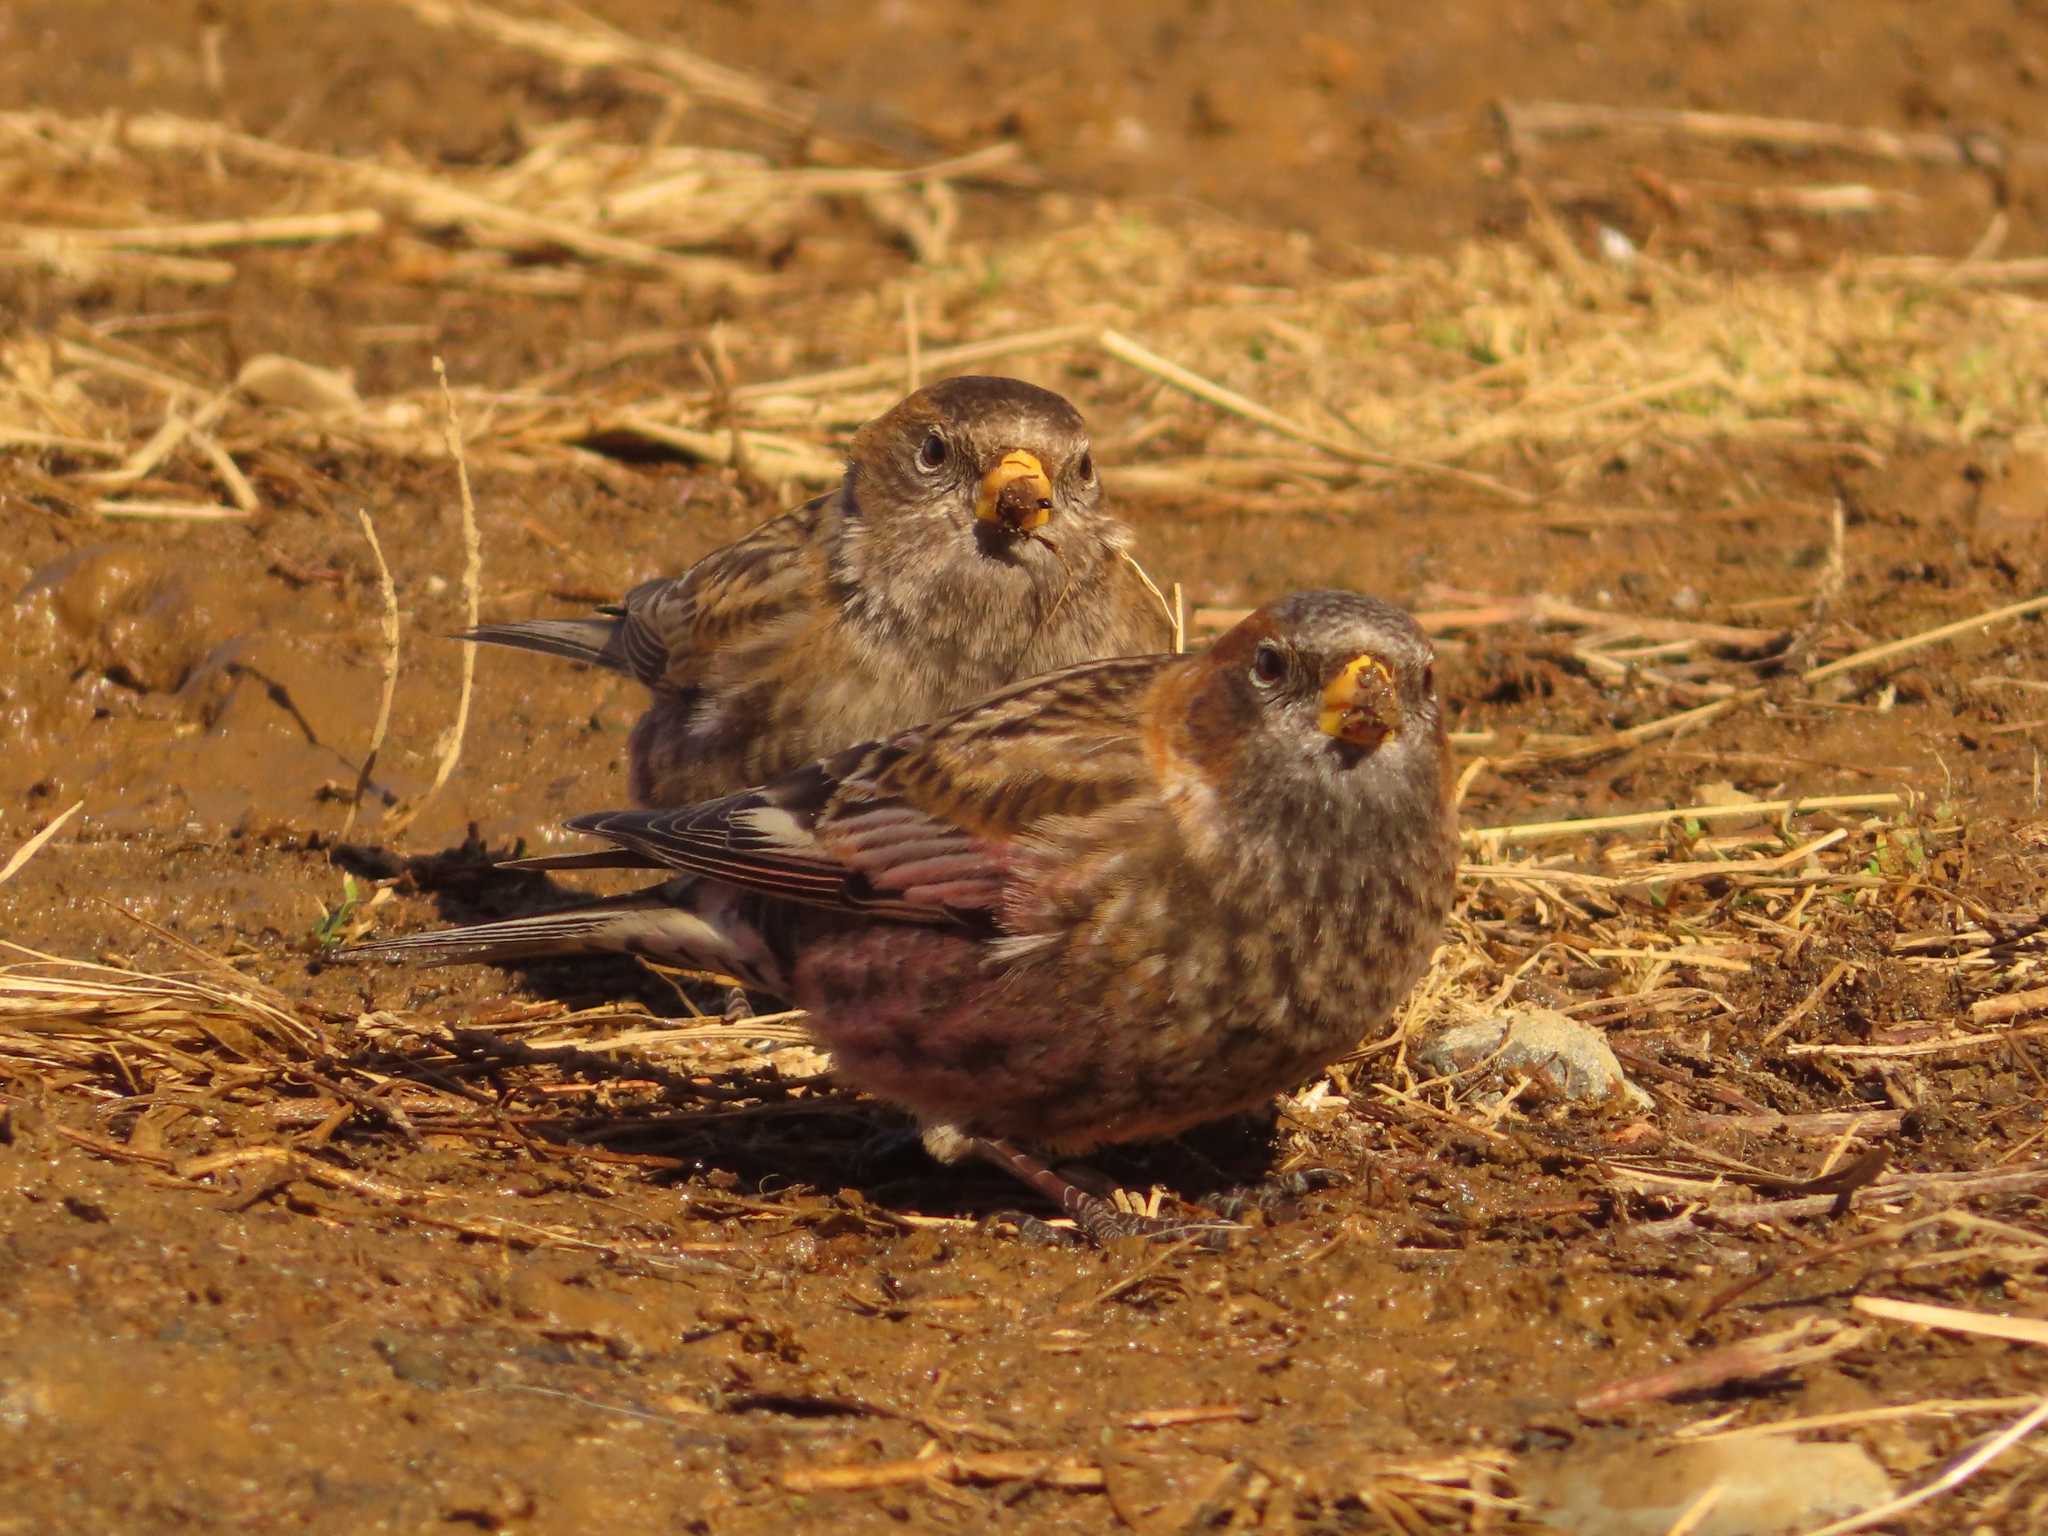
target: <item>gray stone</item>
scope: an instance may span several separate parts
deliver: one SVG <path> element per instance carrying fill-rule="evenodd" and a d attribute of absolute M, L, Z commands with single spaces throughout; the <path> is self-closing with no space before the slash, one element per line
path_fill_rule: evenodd
<path fill-rule="evenodd" d="M 1431 1076 L 1448 1076 L 1469 1070 L 1494 1057 L 1488 1070 L 1507 1080 L 1521 1075 L 1531 1080 L 1523 1102 L 1562 1102 L 1634 1112 L 1651 1108 L 1651 1098 L 1628 1080 L 1601 1031 L 1551 1009 L 1527 1008 L 1483 1016 L 1445 1029 L 1426 1040 L 1413 1055 L 1417 1065 Z"/>
<path fill-rule="evenodd" d="M 1742 1437 L 1677 1446 L 1642 1444 L 1606 1451 L 1579 1450 L 1524 1462 L 1517 1471 L 1521 1489 L 1551 1526 L 1578 1536 L 1662 1536 L 1710 1491 L 1718 1489 L 1711 1505 L 1689 1529 L 1696 1536 L 1778 1536 L 1862 1512 L 1891 1499 L 1894 1490 L 1885 1472 L 1858 1444 Z"/>

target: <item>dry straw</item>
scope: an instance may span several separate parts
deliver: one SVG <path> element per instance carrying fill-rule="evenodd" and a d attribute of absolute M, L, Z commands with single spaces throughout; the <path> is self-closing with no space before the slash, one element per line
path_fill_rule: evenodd
<path fill-rule="evenodd" d="M 384 644 L 379 702 L 371 733 L 352 792 L 341 835 L 344 840 L 349 836 L 388 731 L 399 671 L 402 637 L 397 595 L 394 582 L 368 510 L 359 508 L 357 515 L 376 568 L 381 605 L 381 629 Z"/>
<path fill-rule="evenodd" d="M 481 539 L 455 401 L 448 388 L 445 369 L 439 357 L 434 362 L 445 411 L 445 445 L 456 471 L 464 558 L 461 580 L 466 628 L 474 629 L 480 621 L 482 560 Z M 444 788 L 459 760 L 469 720 L 474 684 L 476 648 L 472 645 L 461 648 L 461 678 L 454 720 L 440 738 L 433 778 L 426 791 L 414 802 L 393 814 L 381 828 L 385 836 L 396 839 Z M 387 669 L 395 667 L 395 643 L 387 616 Z M 381 727 L 387 718 L 380 711 L 380 728 L 374 735 L 381 739 Z"/>
<path fill-rule="evenodd" d="M 1970 442 L 1998 421 L 2037 431 L 2042 402 L 2030 360 L 2042 341 L 2039 310 L 2003 293 L 1951 284 L 1916 299 L 1918 323 L 1905 325 L 1886 269 L 1854 259 L 1823 275 L 1688 273 L 1646 262 L 1606 264 L 1510 245 L 1476 245 L 1446 257 L 1388 258 L 1372 278 L 1325 277 L 1304 266 L 1283 285 L 1217 282 L 1198 267 L 1240 261 L 1251 237 L 1118 222 L 1003 246 L 1001 283 L 990 291 L 995 253 L 975 249 L 843 303 L 835 329 L 852 339 L 902 332 L 913 292 L 920 375 L 1055 352 L 1076 365 L 1100 358 L 1157 385 L 1142 430 L 1187 446 L 1174 456 L 1119 453 L 1118 486 L 1282 511 L 1395 478 L 1485 495 L 1552 522 L 1655 520 L 1655 510 L 1589 507 L 1594 467 L 1611 447 L 1636 442 L 1832 440 L 1845 452 L 1878 453 L 1903 440 Z M 537 134 L 525 158 L 500 168 L 423 167 L 409 160 L 327 156 L 212 123 L 151 113 L 109 120 L 0 113 L 0 134 L 27 166 L 118 181 L 151 157 L 215 155 L 246 168 L 293 210 L 239 221 L 177 221 L 104 230 L 17 230 L 18 244 L 82 261 L 197 249 L 233 251 L 263 239 L 388 240 L 409 227 L 456 246 L 421 272 L 449 286 L 546 282 L 573 293 L 615 269 L 651 271 L 688 288 L 773 286 L 749 257 L 831 202 L 872 203 L 879 234 L 901 235 L 885 195 L 1015 170 L 1015 147 L 1000 144 L 910 169 L 793 170 L 729 151 L 603 142 L 580 127 Z M 729 390 L 609 389 L 601 400 L 565 388 L 582 369 L 674 348 L 674 336 L 627 341 L 588 362 L 556 366 L 518 391 L 460 391 L 472 464 L 512 473 L 576 459 L 594 442 L 640 445 L 714 463 L 746 462 L 803 485 L 830 481 L 845 428 L 885 407 L 904 379 L 901 356 L 797 373 L 762 366 L 782 350 L 777 325 L 725 327 L 740 385 Z M 199 498 L 98 496 L 104 515 L 222 517 L 251 508 L 238 466 L 259 449 L 317 443 L 418 459 L 448 453 L 424 390 L 318 411 L 236 393 L 198 430 L 161 416 L 155 462 L 226 489 L 226 507 Z M 133 423 L 117 399 L 75 386 L 105 380 L 163 390 L 161 370 L 70 337 L 57 375 L 20 352 L 0 361 L 0 441 L 99 450 L 130 439 Z M 436 23 L 480 30 L 559 59 L 624 59 L 622 39 L 595 25 L 525 23 L 480 5 L 429 5 Z M 1019 330 L 1013 292 L 1067 299 L 1068 323 Z M 188 418 L 233 381 L 179 381 L 167 402 Z M 773 114 L 777 93 L 731 82 L 719 99 Z M 679 90 L 692 72 L 680 58 L 655 69 Z M 1884 371 L 1853 363 L 1875 348 L 1888 358 Z"/>

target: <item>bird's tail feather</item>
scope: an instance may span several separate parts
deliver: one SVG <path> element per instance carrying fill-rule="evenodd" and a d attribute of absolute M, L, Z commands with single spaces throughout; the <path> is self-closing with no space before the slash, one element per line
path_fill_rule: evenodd
<path fill-rule="evenodd" d="M 628 673 L 632 670 L 618 643 L 619 620 L 612 617 L 565 620 L 540 619 L 480 625 L 459 634 L 456 638 L 476 643 L 493 644 L 553 655 Z"/>
<path fill-rule="evenodd" d="M 752 903 L 729 887 L 688 878 L 622 896 L 606 898 L 563 910 L 372 941 L 338 952 L 336 959 L 419 958 L 433 964 L 468 963 L 504 964 L 535 959 L 606 954 L 638 955 L 663 964 L 730 974 L 751 990 L 786 995 L 785 965 L 748 911 Z"/>

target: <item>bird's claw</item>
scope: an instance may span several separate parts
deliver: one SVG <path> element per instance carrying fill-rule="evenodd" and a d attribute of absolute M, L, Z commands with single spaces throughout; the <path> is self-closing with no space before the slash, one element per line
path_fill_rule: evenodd
<path fill-rule="evenodd" d="M 1228 1248 L 1232 1235 L 1246 1229 L 1233 1220 L 1152 1216 L 1122 1209 L 1111 1201 L 1092 1195 L 1069 1201 L 1069 1211 L 1081 1232 L 1096 1246 L 1106 1248 L 1119 1241 L 1134 1238 L 1156 1241 L 1193 1240 L 1204 1249 L 1219 1250 Z"/>
<path fill-rule="evenodd" d="M 1273 1222 L 1296 1220 L 1300 1215 L 1299 1200 L 1312 1193 L 1350 1183 L 1350 1177 L 1339 1170 L 1321 1166 L 1312 1166 L 1277 1174 L 1259 1183 L 1240 1186 L 1221 1192 L 1205 1203 L 1225 1220 L 1236 1221 L 1255 1210 Z"/>
<path fill-rule="evenodd" d="M 979 1228 L 985 1233 L 1006 1225 L 1012 1228 L 1020 1241 L 1036 1246 L 1055 1247 L 1072 1246 L 1081 1236 L 1076 1230 L 1058 1227 L 1032 1214 L 1014 1209 L 1002 1209 L 991 1212 L 980 1221 Z"/>

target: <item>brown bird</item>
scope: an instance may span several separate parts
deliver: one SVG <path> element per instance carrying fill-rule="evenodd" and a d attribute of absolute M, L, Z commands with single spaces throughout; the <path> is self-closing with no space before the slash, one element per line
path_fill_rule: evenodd
<path fill-rule="evenodd" d="M 1100 660 L 1011 687 L 934 724 L 843 751 L 760 788 L 681 809 L 592 814 L 567 823 L 613 848 L 523 861 L 527 867 L 661 867 L 681 874 L 661 887 L 575 909 L 384 941 L 358 950 L 490 961 L 611 950 L 729 972 L 804 1009 L 844 1080 L 915 1113 L 936 1156 L 983 1155 L 1055 1197 L 1098 1239 L 1133 1225 L 1021 1149 L 1076 1155 L 1103 1144 L 1164 1137 L 1261 1102 L 1323 1068 L 1383 1021 L 1428 964 L 1451 897 L 1457 845 L 1448 749 L 1426 636 L 1397 608 L 1347 592 L 1296 594 L 1251 614 L 1203 654 Z"/>
<path fill-rule="evenodd" d="M 1082 417 L 1061 396 L 1011 378 L 961 377 L 921 389 L 855 433 L 842 484 L 705 557 L 682 576 L 645 582 L 598 618 L 484 624 L 464 638 L 562 655 L 633 675 L 654 692 L 629 741 L 629 793 L 641 806 L 678 806 L 764 781 L 822 754 L 941 716 L 1007 683 L 1085 660 L 1170 649 L 1172 628 L 1161 603 L 1126 556 L 1130 531 L 1102 509 L 1102 490 Z"/>

